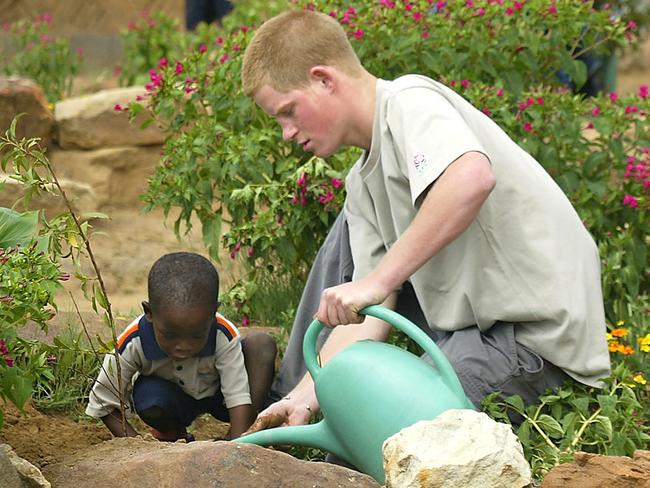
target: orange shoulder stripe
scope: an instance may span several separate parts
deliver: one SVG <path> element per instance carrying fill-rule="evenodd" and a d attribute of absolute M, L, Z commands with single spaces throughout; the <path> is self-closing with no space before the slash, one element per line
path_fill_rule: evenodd
<path fill-rule="evenodd" d="M 237 329 L 226 319 L 221 315 L 220 314 L 216 314 L 215 318 L 216 318 L 217 322 L 228 330 L 232 336 L 233 337 L 237 337 L 240 335 Z"/>
<path fill-rule="evenodd" d="M 117 348 L 120 349 L 124 343 L 133 333 L 138 331 L 139 327 L 139 322 L 140 318 L 139 317 L 131 323 L 120 335 L 117 340 Z"/>

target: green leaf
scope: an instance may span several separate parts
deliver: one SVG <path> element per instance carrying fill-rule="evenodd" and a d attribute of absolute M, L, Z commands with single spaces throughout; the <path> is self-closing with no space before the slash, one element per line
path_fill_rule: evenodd
<path fill-rule="evenodd" d="M 14 405 L 22 411 L 26 402 L 30 398 L 32 391 L 32 382 L 19 367 L 15 366 L 6 368 L 2 381 L 2 392 Z"/>
<path fill-rule="evenodd" d="M 547 434 L 549 437 L 557 439 L 562 438 L 564 434 L 562 427 L 558 421 L 549 415 L 545 414 L 541 414 L 537 420 L 537 422 Z"/>
<path fill-rule="evenodd" d="M 17 212 L 8 208 L 0 207 L 0 248 L 6 248 L 15 247 L 18 245 L 25 245 L 36 237 L 38 228 L 38 211 L 33 211 L 22 213 Z"/>
<path fill-rule="evenodd" d="M 505 399 L 505 403 L 513 407 L 517 412 L 522 413 L 525 409 L 524 403 L 522 399 L 519 395 L 512 395 L 514 396 L 510 396 Z"/>

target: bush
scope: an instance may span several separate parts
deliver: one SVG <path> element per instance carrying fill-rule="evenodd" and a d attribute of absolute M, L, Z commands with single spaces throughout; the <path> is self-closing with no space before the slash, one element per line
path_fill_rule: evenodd
<path fill-rule="evenodd" d="M 2 29 L 9 34 L 9 43 L 7 48 L 2 54 L 6 62 L 3 67 L 4 73 L 10 75 L 21 75 L 32 79 L 41 86 L 49 102 L 53 103 L 69 95 L 71 91 L 74 77 L 78 72 L 82 51 L 78 51 L 74 56 L 71 52 L 68 39 L 54 37 L 50 31 L 52 17 L 46 13 L 38 17 L 35 21 L 21 20 L 11 24 L 5 24 Z"/>

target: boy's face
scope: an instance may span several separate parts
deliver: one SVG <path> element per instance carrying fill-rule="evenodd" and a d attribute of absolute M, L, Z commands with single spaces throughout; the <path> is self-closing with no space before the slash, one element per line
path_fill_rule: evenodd
<path fill-rule="evenodd" d="M 209 307 L 168 307 L 153 311 L 147 301 L 142 303 L 148 321 L 152 322 L 156 340 L 161 349 L 171 358 L 178 361 L 193 357 L 203 348 L 207 341 L 211 325 L 214 320 L 214 311 Z"/>
<path fill-rule="evenodd" d="M 281 126 L 283 138 L 288 141 L 293 140 L 305 150 L 324 158 L 329 156 L 336 152 L 343 143 L 341 124 L 337 123 L 337 113 L 328 80 L 318 79 L 312 79 L 307 87 L 293 90 L 286 93 L 279 92 L 268 85 L 261 87 L 254 96 L 255 102 L 269 115 L 275 118 Z"/>

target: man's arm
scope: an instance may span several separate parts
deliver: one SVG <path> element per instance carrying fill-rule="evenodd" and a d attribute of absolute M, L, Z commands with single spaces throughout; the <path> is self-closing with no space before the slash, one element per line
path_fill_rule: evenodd
<path fill-rule="evenodd" d="M 468 152 L 453 162 L 442 174 L 428 192 L 416 216 L 408 228 L 383 257 L 375 270 L 363 278 L 327 289 L 323 292 L 317 315 L 319 320 L 329 326 L 359 323 L 364 319 L 356 313 L 368 305 L 380 303 L 393 292 L 434 255 L 461 234 L 477 216 L 481 207 L 496 184 L 490 163 L 486 156 L 478 152 Z"/>
<path fill-rule="evenodd" d="M 307 424 L 312 414 L 320 408 L 315 394 L 314 385 L 311 375 L 307 373 L 293 390 L 283 399 L 273 404 L 261 413 L 251 427 L 249 433 L 273 427 L 289 425 L 300 425 Z M 385 322 L 373 317 L 367 316 L 362 324 L 345 327 L 338 327 L 333 330 L 321 349 L 319 356 L 321 365 L 325 364 L 336 354 L 355 342 L 367 339 L 384 342 L 387 338 L 390 328 Z M 396 303 L 396 294 L 392 294 L 381 304 L 389 308 L 394 308 Z"/>

